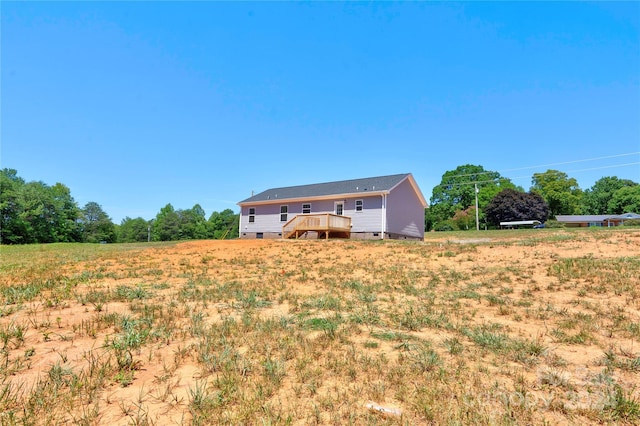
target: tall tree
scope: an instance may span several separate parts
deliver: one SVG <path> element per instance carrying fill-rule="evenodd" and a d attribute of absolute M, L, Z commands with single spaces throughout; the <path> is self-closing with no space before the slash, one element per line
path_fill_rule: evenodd
<path fill-rule="evenodd" d="M 130 243 L 131 242 L 143 242 L 148 241 L 150 224 L 144 219 L 140 217 L 133 219 L 129 217 L 125 217 L 117 229 L 118 238 L 118 242 Z"/>
<path fill-rule="evenodd" d="M 608 213 L 614 214 L 633 213 L 640 213 L 640 185 L 633 186 L 625 186 L 616 190 L 608 204 Z"/>
<path fill-rule="evenodd" d="M 547 204 L 541 195 L 534 192 L 526 193 L 509 189 L 505 189 L 494 197 L 494 198 L 485 209 L 485 213 L 488 222 L 494 225 L 499 225 L 500 222 L 507 221 L 532 220 L 537 220 L 541 222 L 545 222 L 549 215 L 549 209 Z"/>
<path fill-rule="evenodd" d="M 612 177 L 604 177 L 595 182 L 595 184 L 584 192 L 583 201 L 583 213 L 596 215 L 601 214 L 610 214 L 614 212 L 609 209 L 609 203 L 613 197 L 616 191 L 624 187 L 631 187 L 639 185 L 631 180 L 617 178 L 614 176 Z"/>
<path fill-rule="evenodd" d="M 213 212 L 208 220 L 210 238 L 219 239 L 223 237 L 228 238 L 234 238 L 238 237 L 238 229 L 237 225 L 238 215 L 234 213 L 231 209 L 226 209 L 221 212 Z"/>
<path fill-rule="evenodd" d="M 26 222 L 24 243 L 48 243 L 57 242 L 55 225 L 57 221 L 56 215 L 57 213 L 53 195 L 51 189 L 43 182 L 29 182 L 22 186 L 20 193 L 22 200 L 23 209 L 19 214 L 19 220 Z"/>
<path fill-rule="evenodd" d="M 85 234 L 98 230 L 103 233 L 97 239 L 111 242 L 115 240 L 114 226 L 98 204 L 89 203 L 85 209 L 81 211 L 72 196 L 69 188 L 60 182 L 50 186 L 41 181 L 26 182 L 18 176 L 16 169 L 1 169 L 0 176 L 0 243 L 7 244 L 49 243 L 56 242 L 79 242 L 86 238 L 93 240 Z M 95 223 L 92 218 L 94 209 L 104 215 L 101 219 L 104 223 Z"/>
<path fill-rule="evenodd" d="M 569 178 L 566 173 L 556 170 L 548 170 L 543 173 L 534 173 L 532 180 L 532 185 L 531 190 L 537 192 L 544 198 L 548 205 L 552 216 L 563 214 L 571 215 L 572 214 L 581 214 L 581 202 L 583 194 L 575 178 Z"/>
<path fill-rule="evenodd" d="M 502 177 L 498 172 L 485 170 L 483 166 L 466 164 L 459 166 L 454 170 L 445 172 L 439 185 L 434 188 L 427 213 L 426 222 L 427 230 L 431 229 L 441 222 L 451 219 L 457 211 L 475 207 L 475 185 L 477 184 L 479 190 L 478 197 L 480 211 L 498 191 L 507 188 L 515 188 L 514 184 L 508 179 Z"/>
<path fill-rule="evenodd" d="M 25 183 L 23 179 L 19 178 L 15 169 L 5 169 L 0 170 L 0 244 L 18 244 L 27 242 L 27 230 L 28 224 L 20 214 L 24 210 L 23 199 L 21 196 L 21 190 Z"/>
<path fill-rule="evenodd" d="M 178 210 L 177 213 L 180 218 L 180 232 L 179 230 L 180 239 L 203 239 L 207 238 L 207 222 L 205 218 L 205 212 L 199 204 L 196 204 L 192 209 L 186 210 Z"/>
<path fill-rule="evenodd" d="M 1 243 L 43 243 L 80 241 L 80 234 L 77 220 L 79 215 L 79 210 L 76 203 L 72 197 L 69 188 L 59 182 L 51 187 L 42 182 L 26 182 L 19 178 L 15 169 L 3 169 L 0 174 L 0 189 Z"/>
<path fill-rule="evenodd" d="M 94 202 L 88 202 L 82 210 L 80 221 L 83 237 L 83 241 L 92 243 L 101 242 L 106 242 L 110 243 L 116 241 L 116 237 L 115 226 L 109 217 L 98 203 Z"/>
<path fill-rule="evenodd" d="M 56 183 L 51 189 L 55 211 L 54 227 L 55 231 L 55 240 L 59 242 L 77 242 L 82 240 L 82 236 L 79 221 L 81 214 L 80 210 L 72 196 L 69 188 L 61 183 Z"/>
<path fill-rule="evenodd" d="M 170 203 L 163 207 L 156 216 L 152 226 L 152 239 L 155 241 L 165 241 L 180 240 L 180 217 L 173 207 Z"/>

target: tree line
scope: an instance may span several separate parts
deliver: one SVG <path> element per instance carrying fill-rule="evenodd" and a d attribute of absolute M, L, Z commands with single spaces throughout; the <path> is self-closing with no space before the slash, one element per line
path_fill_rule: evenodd
<path fill-rule="evenodd" d="M 170 203 L 163 207 L 152 220 L 127 217 L 116 225 L 97 202 L 89 202 L 82 208 L 75 202 L 68 187 L 60 183 L 50 186 L 41 181 L 25 182 L 14 169 L 0 169 L 0 244 L 18 244 L 68 242 L 130 242 L 233 238 L 238 237 L 238 215 L 230 209 L 212 213 L 207 220 L 205 212 L 198 203 L 190 209 L 175 209 Z M 640 184 L 630 180 L 609 176 L 601 178 L 590 188 L 583 191 L 579 186 L 577 180 L 558 170 L 532 174 L 532 186 L 527 191 L 496 171 L 485 170 L 483 166 L 466 164 L 443 174 L 441 182 L 433 189 L 430 205 L 425 212 L 425 230 L 458 230 L 475 229 L 475 205 L 477 192 L 479 222 L 483 228 L 496 227 L 501 221 L 532 220 L 546 221 L 560 214 L 605 214 L 640 213 Z"/>
<path fill-rule="evenodd" d="M 615 176 L 602 177 L 590 188 L 583 191 L 579 186 L 577 180 L 558 170 L 548 170 L 542 173 L 533 173 L 532 184 L 528 191 L 512 182 L 509 178 L 502 176 L 499 172 L 486 170 L 482 166 L 466 164 L 444 173 L 441 182 L 433 190 L 431 199 L 425 215 L 425 230 L 458 230 L 475 229 L 476 219 L 476 194 L 477 198 L 479 222 L 483 228 L 497 227 L 501 221 L 532 220 L 546 221 L 558 215 L 575 215 L 579 214 L 594 215 L 633 213 L 640 213 L 640 184 L 627 179 L 620 179 Z"/>
<path fill-rule="evenodd" d="M 175 209 L 170 203 L 163 207 L 153 219 L 135 218 L 126 217 L 120 224 L 114 224 L 109 216 L 97 202 L 89 202 L 82 208 L 75 202 L 68 187 L 60 183 L 51 186 L 39 181 L 27 182 L 19 176 L 16 169 L 0 169 L 0 244 L 19 244 L 69 242 L 105 243 L 124 242 L 165 241 L 200 239 L 234 238 L 238 236 L 238 216 L 230 208 L 220 212 L 213 212 L 207 220 L 205 212 L 199 204 L 190 209 Z"/>

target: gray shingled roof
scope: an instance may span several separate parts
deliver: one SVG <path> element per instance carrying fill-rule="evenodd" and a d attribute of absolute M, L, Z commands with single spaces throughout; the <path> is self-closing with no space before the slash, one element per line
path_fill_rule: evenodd
<path fill-rule="evenodd" d="M 556 219 L 560 222 L 596 222 L 603 221 L 609 219 L 636 219 L 640 218 L 640 215 L 633 213 L 626 213 L 619 215 L 556 215 Z"/>
<path fill-rule="evenodd" d="M 556 215 L 556 220 L 562 222 L 595 222 L 602 221 L 612 216 L 610 215 Z"/>
<path fill-rule="evenodd" d="M 306 198 L 323 196 L 349 194 L 371 192 L 382 192 L 387 191 L 395 186 L 411 174 L 396 174 L 398 175 L 383 176 L 340 181 L 287 187 L 269 189 L 251 197 L 239 202 L 238 204 L 273 200 L 276 199 L 287 199 Z"/>

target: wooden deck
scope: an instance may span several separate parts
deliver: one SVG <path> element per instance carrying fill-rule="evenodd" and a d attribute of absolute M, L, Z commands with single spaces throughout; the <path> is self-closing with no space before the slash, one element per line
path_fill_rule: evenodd
<path fill-rule="evenodd" d="M 351 218 L 349 217 L 332 214 L 300 214 L 291 219 L 284 225 L 282 234 L 285 239 L 298 238 L 310 232 L 315 232 L 319 238 L 350 238 L 351 224 Z"/>

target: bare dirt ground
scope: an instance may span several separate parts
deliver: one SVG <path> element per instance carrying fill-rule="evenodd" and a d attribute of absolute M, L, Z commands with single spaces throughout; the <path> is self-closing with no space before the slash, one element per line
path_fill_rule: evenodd
<path fill-rule="evenodd" d="M 592 424 L 640 422 L 640 230 L 548 231 L 537 233 L 504 232 L 487 238 L 431 237 L 424 242 L 292 241 L 272 240 L 198 241 L 131 249 L 117 249 L 80 256 L 65 255 L 65 247 L 28 254 L 31 260 L 9 261 L 14 254 L 5 250 L 0 285 L 5 299 L 0 318 L 3 360 L 1 389 L 2 423 L 167 424 L 468 424 Z"/>

